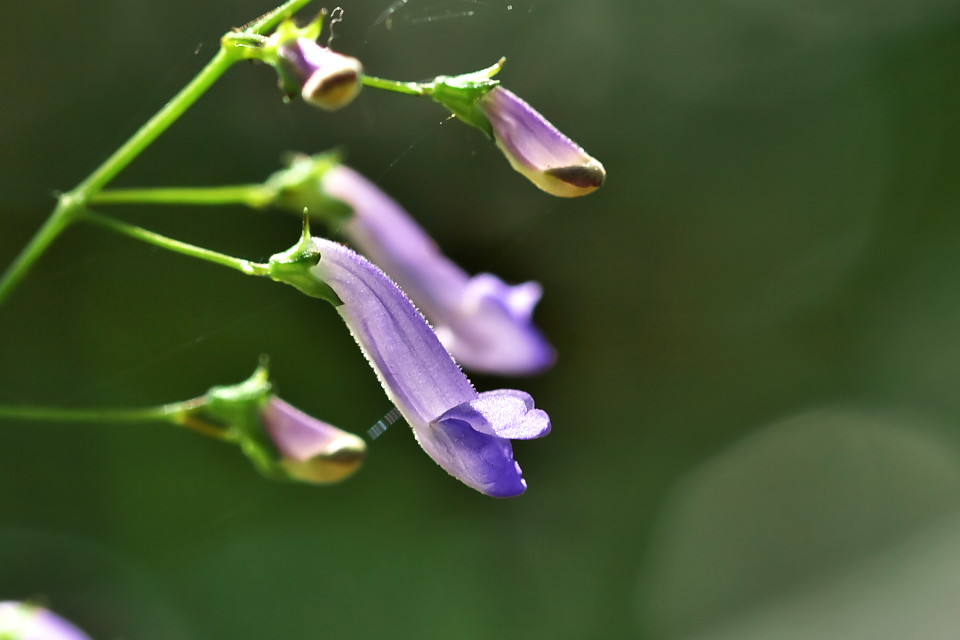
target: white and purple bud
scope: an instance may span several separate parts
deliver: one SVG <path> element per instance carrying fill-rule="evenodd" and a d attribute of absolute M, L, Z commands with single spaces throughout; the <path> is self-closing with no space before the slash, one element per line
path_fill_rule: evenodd
<path fill-rule="evenodd" d="M 7 640 L 90 640 L 89 636 L 71 623 L 47 609 L 32 604 L 10 601 L 0 602 L 0 638 Z"/>
<path fill-rule="evenodd" d="M 603 165 L 555 127 L 527 103 L 513 93 L 501 86 L 496 86 L 477 100 L 476 105 L 489 121 L 495 143 L 504 154 L 514 169 L 526 177 L 544 192 L 561 197 L 574 197 L 586 195 L 594 191 L 604 183 L 606 174 Z"/>
<path fill-rule="evenodd" d="M 532 398 L 522 391 L 502 390 L 478 394 L 415 306 L 389 277 L 371 262 L 344 246 L 324 239 L 305 237 L 298 246 L 271 258 L 271 272 L 279 279 L 300 286 L 302 278 L 286 279 L 288 261 L 305 265 L 300 256 L 312 256 L 317 262 L 308 272 L 331 289 L 339 303 L 335 306 L 376 374 L 388 397 L 411 427 L 420 445 L 443 469 L 469 486 L 490 496 L 511 497 L 523 493 L 527 486 L 519 466 L 514 459 L 511 440 L 537 438 L 549 433 L 551 425 L 548 415 L 535 407 Z"/>
<path fill-rule="evenodd" d="M 291 479 L 317 484 L 328 484 L 338 482 L 352 475 L 362 464 L 366 451 L 366 444 L 361 438 L 308 415 L 274 395 L 260 413 L 267 433 L 280 454 L 279 464 Z"/>
<path fill-rule="evenodd" d="M 281 88 L 289 94 L 297 90 L 305 102 L 327 110 L 334 110 L 344 107 L 354 99 L 361 89 L 362 65 L 358 59 L 334 51 L 320 45 L 314 40 L 301 36 L 278 44 L 276 50 L 280 60 Z"/>

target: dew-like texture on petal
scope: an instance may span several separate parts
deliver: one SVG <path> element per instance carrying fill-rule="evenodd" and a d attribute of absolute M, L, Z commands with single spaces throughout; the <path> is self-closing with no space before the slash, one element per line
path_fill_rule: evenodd
<path fill-rule="evenodd" d="M 419 312 L 394 282 L 369 261 L 340 244 L 320 238 L 313 238 L 321 257 L 315 269 L 319 278 L 328 284 L 344 302 L 337 309 L 376 373 L 387 395 L 413 427 L 425 425 L 448 409 L 476 397 L 476 391 Z"/>
<path fill-rule="evenodd" d="M 329 195 L 348 204 L 355 211 L 341 231 L 373 262 L 387 272 L 430 320 L 444 345 L 461 365 L 471 370 L 502 375 L 527 375 L 543 371 L 555 361 L 555 352 L 531 320 L 532 311 L 541 295 L 541 287 L 534 281 L 511 287 L 492 274 L 481 274 L 472 278 L 458 266 L 441 253 L 434 242 L 398 204 L 358 173 L 343 165 L 328 170 L 323 179 L 323 189 Z"/>
<path fill-rule="evenodd" d="M 90 640 L 89 636 L 72 624 L 49 610 L 24 603 L 8 601 L 0 603 L 0 638 L 11 638 L 11 640 Z"/>
<path fill-rule="evenodd" d="M 542 437 L 548 434 L 551 428 L 550 420 L 546 412 L 534 408 L 534 401 L 530 395 L 522 391 L 506 389 L 480 393 L 476 398 L 451 409 L 437 419 L 440 422 L 452 419 L 470 424 L 476 430 L 502 438 L 513 439 L 532 439 Z"/>
<path fill-rule="evenodd" d="M 446 418 L 414 430 L 417 438 L 424 450 L 445 470 L 469 486 L 487 495 L 495 497 L 512 497 L 522 494 L 527 487 L 520 468 L 514 459 L 510 440 L 476 431 L 470 423 L 454 418 Z"/>
<path fill-rule="evenodd" d="M 604 183 L 605 171 L 602 165 L 581 147 L 566 136 L 523 100 L 502 86 L 497 86 L 479 100 L 478 104 L 491 123 L 496 143 L 513 167 L 545 192 L 562 197 L 574 197 L 589 194 Z"/>

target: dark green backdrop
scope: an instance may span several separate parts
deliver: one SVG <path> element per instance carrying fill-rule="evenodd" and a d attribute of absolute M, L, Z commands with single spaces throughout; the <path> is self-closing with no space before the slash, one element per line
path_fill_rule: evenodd
<path fill-rule="evenodd" d="M 349 161 L 401 201 L 466 269 L 541 281 L 546 293 L 536 315 L 561 354 L 556 368 L 539 379 L 506 382 L 474 376 L 478 389 L 522 386 L 553 416 L 549 438 L 515 446 L 531 488 L 516 501 L 488 499 L 455 482 L 428 459 L 401 423 L 373 444 L 364 470 L 339 487 L 313 488 L 268 483 L 232 448 L 166 427 L 0 423 L 0 599 L 40 597 L 101 640 L 384 638 L 949 638 L 960 618 L 960 178 L 960 6 L 949 0 L 777 3 L 742 0 L 703 2 L 600 0 L 409 0 L 384 19 L 389 0 L 346 0 L 335 43 L 377 75 L 409 80 L 473 70 L 508 56 L 501 79 L 605 163 L 609 183 L 590 197 L 566 202 L 542 194 L 513 172 L 492 145 L 427 101 L 370 91 L 336 115 L 281 103 L 269 68 L 240 65 L 118 180 L 117 186 L 200 185 L 260 180 L 278 167 L 282 153 L 344 147 Z M 131 407 L 182 399 L 247 376 L 265 352 L 284 398 L 347 429 L 361 433 L 390 408 L 374 377 L 330 306 L 287 288 L 136 244 L 97 229 L 76 227 L 62 237 L 0 310 L 0 403 Z M 0 100 L 0 263 L 7 264 L 48 214 L 56 191 L 71 188 L 186 82 L 214 52 L 219 35 L 272 7 L 256 0 L 210 3 L 105 0 L 17 3 L 5 8 Z M 300 223 L 279 214 L 219 209 L 130 208 L 114 213 L 175 237 L 257 261 L 293 243 Z"/>

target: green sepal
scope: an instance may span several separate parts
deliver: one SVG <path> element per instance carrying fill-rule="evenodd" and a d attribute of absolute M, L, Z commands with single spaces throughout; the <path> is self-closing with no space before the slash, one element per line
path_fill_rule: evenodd
<path fill-rule="evenodd" d="M 276 281 L 287 283 L 309 296 L 323 299 L 335 306 L 341 306 L 343 302 L 331 287 L 317 277 L 312 271 L 320 259 L 320 253 L 315 247 L 310 235 L 308 218 L 304 218 L 303 232 L 298 243 L 286 251 L 275 254 L 271 257 L 268 264 L 270 277 Z"/>
<path fill-rule="evenodd" d="M 455 76 L 439 76 L 426 88 L 425 92 L 464 122 L 481 130 L 492 140 L 493 136 L 492 126 L 484 113 L 476 104 L 479 100 L 499 84 L 499 80 L 492 79 L 494 75 L 500 71 L 506 59 L 502 57 L 497 63 L 483 70 Z"/>
<path fill-rule="evenodd" d="M 321 187 L 321 182 L 327 171 L 341 163 L 342 155 L 339 151 L 334 150 L 311 156 L 300 154 L 294 155 L 286 168 L 274 173 L 265 181 L 264 186 L 272 194 L 271 205 L 300 215 L 306 213 L 312 220 L 317 220 L 332 228 L 339 227 L 353 215 L 353 209 L 347 204 L 326 194 Z"/>
<path fill-rule="evenodd" d="M 212 387 L 206 394 L 204 412 L 220 423 L 226 425 L 231 439 L 237 442 L 243 452 L 263 475 L 271 479 L 283 480 L 288 479 L 288 475 L 280 465 L 280 454 L 266 433 L 262 422 L 261 413 L 274 393 L 266 365 L 263 361 L 248 379 L 238 384 Z"/>

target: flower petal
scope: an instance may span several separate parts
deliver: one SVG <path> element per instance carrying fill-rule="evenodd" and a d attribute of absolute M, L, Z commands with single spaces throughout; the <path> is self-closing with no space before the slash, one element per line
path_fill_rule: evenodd
<path fill-rule="evenodd" d="M 605 170 L 600 162 L 585 152 L 583 148 L 562 133 L 526 102 L 501 86 L 497 86 L 477 102 L 490 122 L 496 143 L 513 167 L 540 188 L 550 194 L 562 197 L 573 197 L 585 195 L 599 188 L 605 181 Z"/>
<path fill-rule="evenodd" d="M 89 640 L 89 636 L 66 620 L 47 609 L 33 605 L 17 602 L 8 601 L 0 603 L 0 638 L 9 638 L 17 640 Z"/>
<path fill-rule="evenodd" d="M 475 430 L 469 422 L 452 417 L 443 419 L 414 430 L 421 447 L 446 471 L 469 486 L 487 495 L 495 497 L 512 497 L 522 494 L 527 487 L 520 468 L 514 459 L 510 441 Z"/>
<path fill-rule="evenodd" d="M 373 262 L 390 274 L 433 324 L 444 345 L 461 365 L 470 370 L 503 375 L 530 375 L 548 368 L 555 360 L 554 350 L 531 320 L 532 311 L 541 295 L 541 287 L 534 281 L 512 287 L 490 273 L 472 277 L 441 253 L 433 241 L 400 206 L 357 172 L 341 165 L 330 169 L 323 175 L 323 191 L 348 205 L 355 211 L 343 228 L 343 232 Z"/>
<path fill-rule="evenodd" d="M 475 390 L 423 317 L 397 285 L 369 261 L 340 244 L 320 238 L 313 238 L 321 257 L 315 269 L 318 277 L 335 291 L 343 303 L 337 309 L 375 372 L 389 398 L 412 426 L 425 425 L 448 409 L 476 397 Z"/>
<path fill-rule="evenodd" d="M 475 430 L 502 438 L 515 439 L 532 439 L 545 436 L 550 432 L 551 424 L 549 417 L 543 410 L 535 409 L 532 397 L 523 391 L 503 389 L 480 393 L 476 398 L 450 409 L 436 420 L 440 422 L 451 419 L 469 423 Z"/>

